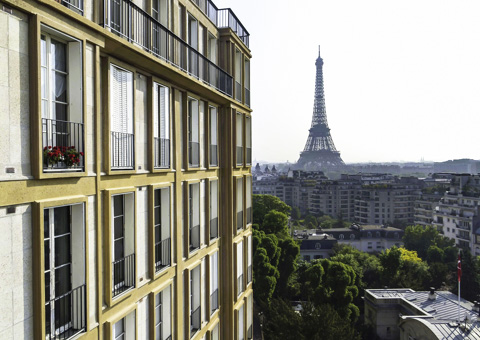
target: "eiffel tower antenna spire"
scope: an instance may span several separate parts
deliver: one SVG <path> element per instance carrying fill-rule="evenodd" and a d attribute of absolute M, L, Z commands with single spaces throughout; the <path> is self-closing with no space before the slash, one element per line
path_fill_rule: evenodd
<path fill-rule="evenodd" d="M 345 165 L 340 156 L 340 152 L 337 151 L 333 142 L 328 125 L 326 113 L 323 77 L 323 60 L 320 55 L 320 44 L 319 46 L 319 55 L 315 62 L 316 68 L 316 78 L 313 113 L 311 127 L 309 130 L 309 135 L 304 149 L 301 153 L 296 167 L 301 169 L 310 170 L 317 170 L 337 168 L 342 167 Z"/>

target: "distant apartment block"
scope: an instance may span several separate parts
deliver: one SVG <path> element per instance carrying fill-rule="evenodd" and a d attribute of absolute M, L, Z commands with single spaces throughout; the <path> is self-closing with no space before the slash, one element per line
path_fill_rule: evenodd
<path fill-rule="evenodd" d="M 211 0 L 0 0 L 0 205 L 0 293 L 2 300 L 0 339 L 142 339 L 181 340 L 252 339 L 253 312 L 252 269 L 252 217 L 250 63 L 249 33 L 231 9 L 218 9 Z"/>

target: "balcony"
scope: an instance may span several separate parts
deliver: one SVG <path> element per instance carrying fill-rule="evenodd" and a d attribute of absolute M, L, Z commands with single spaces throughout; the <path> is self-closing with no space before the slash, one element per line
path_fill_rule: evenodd
<path fill-rule="evenodd" d="M 195 310 L 191 312 L 190 319 L 191 323 L 190 328 L 190 337 L 194 337 L 193 336 L 200 328 L 200 306 L 195 309 Z"/>
<path fill-rule="evenodd" d="M 192 0 L 202 11 L 216 26 L 217 24 L 217 16 L 218 8 L 214 5 L 212 1 L 208 0 Z"/>
<path fill-rule="evenodd" d="M 244 291 L 243 278 L 243 274 L 241 274 L 237 279 L 237 295 L 239 295 Z"/>
<path fill-rule="evenodd" d="M 466 241 L 470 241 L 470 236 L 468 235 L 458 234 L 455 236 L 459 239 L 466 240 Z"/>
<path fill-rule="evenodd" d="M 157 272 L 171 264 L 171 240 L 172 239 L 168 238 L 166 239 L 161 241 L 155 244 L 155 272 Z"/>
<path fill-rule="evenodd" d="M 42 118 L 42 136 L 43 168 L 44 172 L 71 171 L 84 171 L 84 142 L 83 144 L 84 129 L 83 124 L 65 121 Z"/>
<path fill-rule="evenodd" d="M 105 0 L 103 8 L 104 21 L 102 25 L 113 33 L 141 47 L 146 51 L 167 62 L 194 77 L 206 83 L 214 88 L 232 98 L 233 85 L 233 81 L 231 76 L 209 60 L 177 36 L 140 8 L 128 0 Z M 211 16 L 215 13 L 213 6 Z"/>
<path fill-rule="evenodd" d="M 243 209 L 242 211 L 238 211 L 237 214 L 237 230 L 242 229 L 244 227 L 243 222 Z"/>
<path fill-rule="evenodd" d="M 117 296 L 122 293 L 135 287 L 135 254 L 132 254 L 113 262 L 112 267 L 112 276 L 113 280 L 112 295 L 113 297 Z"/>
<path fill-rule="evenodd" d="M 210 147 L 210 166 L 218 166 L 218 146 L 213 144 L 211 144 Z"/>
<path fill-rule="evenodd" d="M 190 241 L 189 248 L 190 252 L 200 248 L 200 225 L 196 225 L 190 228 Z"/>
<path fill-rule="evenodd" d="M 84 284 L 69 292 L 46 302 L 45 306 L 46 312 L 46 339 L 69 339 L 86 330 L 86 285 Z"/>
<path fill-rule="evenodd" d="M 57 2 L 68 8 L 81 15 L 83 15 L 83 8 L 84 8 L 83 4 L 83 0 L 54 0 Z"/>
<path fill-rule="evenodd" d="M 166 169 L 170 168 L 170 140 L 168 139 L 154 137 L 154 164 L 155 168 L 162 168 Z"/>
<path fill-rule="evenodd" d="M 192 167 L 199 167 L 200 165 L 199 154 L 200 146 L 198 142 L 195 142 L 189 141 L 189 166 Z"/>
<path fill-rule="evenodd" d="M 134 135 L 129 133 L 115 132 L 111 131 L 111 148 L 112 152 L 111 157 L 111 168 L 116 170 L 127 169 L 134 169 Z"/>
<path fill-rule="evenodd" d="M 212 315 L 214 311 L 218 309 L 218 289 L 216 289 L 210 296 L 210 301 L 211 313 Z"/>
<path fill-rule="evenodd" d="M 247 47 L 249 47 L 249 34 L 238 18 L 236 16 L 231 9 L 228 8 L 224 9 L 219 9 L 217 16 L 217 28 L 223 28 L 230 27 L 235 34 L 240 38 Z"/>
<path fill-rule="evenodd" d="M 210 240 L 212 240 L 218 238 L 218 217 L 216 217 L 210 219 Z"/>

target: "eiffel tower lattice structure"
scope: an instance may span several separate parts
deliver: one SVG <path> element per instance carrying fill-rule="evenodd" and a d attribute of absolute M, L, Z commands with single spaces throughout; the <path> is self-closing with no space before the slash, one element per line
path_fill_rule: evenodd
<path fill-rule="evenodd" d="M 319 53 L 316 63 L 316 78 L 314 104 L 312 122 L 309 131 L 309 135 L 303 151 L 296 165 L 296 168 L 307 170 L 331 170 L 344 168 L 345 164 L 340 156 L 340 152 L 336 150 L 328 125 L 326 113 L 323 77 L 323 60 L 320 55 L 320 46 Z"/>

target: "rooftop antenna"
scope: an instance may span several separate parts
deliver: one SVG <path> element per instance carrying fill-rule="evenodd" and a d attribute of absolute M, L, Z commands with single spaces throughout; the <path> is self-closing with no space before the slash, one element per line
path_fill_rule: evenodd
<path fill-rule="evenodd" d="M 319 55 L 318 55 L 320 58 L 320 44 L 319 47 Z"/>

